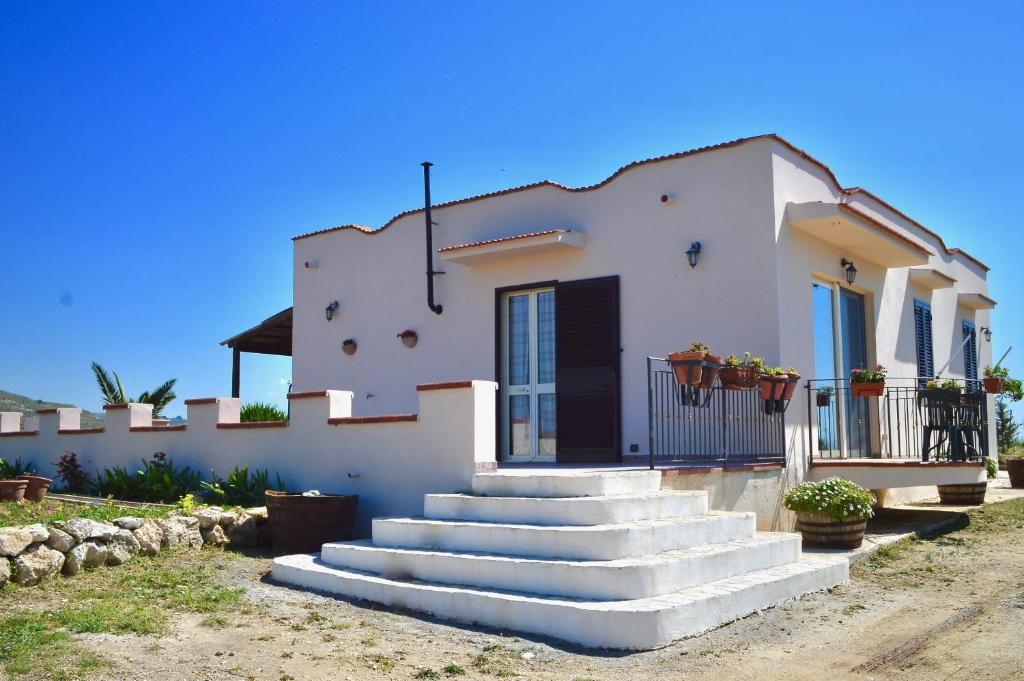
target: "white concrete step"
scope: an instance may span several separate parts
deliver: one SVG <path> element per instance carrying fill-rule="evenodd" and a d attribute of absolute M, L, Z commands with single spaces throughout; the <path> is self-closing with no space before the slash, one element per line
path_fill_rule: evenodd
<path fill-rule="evenodd" d="M 651 598 L 610 602 L 546 598 L 515 593 L 449 586 L 417 581 L 399 581 L 350 570 L 342 570 L 322 563 L 315 554 L 298 554 L 275 559 L 271 576 L 279 582 L 427 613 L 446 619 L 548 636 L 594 648 L 645 650 L 666 645 L 677 639 L 698 634 L 754 612 L 801 595 L 834 586 L 848 579 L 848 564 L 845 558 L 822 555 L 805 555 L 801 561 Z"/>
<path fill-rule="evenodd" d="M 476 496 L 467 494 L 426 494 L 424 504 L 424 517 L 432 519 L 465 520 L 483 522 L 550 525 L 599 525 L 662 518 L 702 515 L 708 513 L 708 497 L 705 491 L 658 491 L 653 493 L 598 497 L 565 497 L 561 498 Z"/>
<path fill-rule="evenodd" d="M 651 493 L 659 490 L 661 485 L 661 471 L 634 470 L 628 471 L 608 471 L 577 469 L 547 469 L 525 468 L 521 469 L 506 469 L 491 473 L 482 473 L 474 475 L 472 483 L 473 494 L 488 496 L 534 497 L 580 497 Z"/>
<path fill-rule="evenodd" d="M 759 533 L 755 538 L 737 540 L 728 543 L 698 546 L 654 555 L 603 561 L 548 560 L 476 553 L 462 553 L 409 549 L 377 547 L 367 541 L 330 543 L 323 545 L 321 561 L 333 567 L 363 571 L 394 580 L 413 580 L 561 597 L 598 600 L 629 600 L 661 595 L 766 568 L 781 566 L 799 560 L 801 553 L 801 538 L 799 534 Z"/>
<path fill-rule="evenodd" d="M 448 551 L 465 551 L 540 558 L 551 558 L 567 560 L 605 560 L 662 553 L 666 551 L 705 544 L 715 544 L 754 537 L 756 529 L 755 514 L 750 512 L 712 512 L 705 515 L 680 518 L 648 520 L 592 526 L 552 526 L 436 520 L 421 518 L 375 518 L 372 522 L 372 541 L 375 546 L 399 548 L 415 548 Z"/>

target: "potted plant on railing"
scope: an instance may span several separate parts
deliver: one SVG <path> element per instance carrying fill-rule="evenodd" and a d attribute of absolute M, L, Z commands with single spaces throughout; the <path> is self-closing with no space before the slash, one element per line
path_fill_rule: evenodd
<path fill-rule="evenodd" d="M 683 386 L 694 386 L 711 387 L 717 377 L 722 361 L 720 356 L 712 355 L 707 345 L 702 342 L 698 341 L 693 343 L 687 351 L 680 351 L 669 353 L 667 357 L 669 363 L 672 367 L 678 383 Z"/>
<path fill-rule="evenodd" d="M 961 387 L 954 379 L 948 379 L 941 382 L 938 378 L 929 380 L 926 384 L 924 393 L 926 398 L 930 401 L 943 404 L 956 404 L 960 403 Z"/>
<path fill-rule="evenodd" d="M 816 406 L 822 408 L 830 406 L 832 397 L 834 390 L 830 385 L 817 390 L 816 395 Z"/>
<path fill-rule="evenodd" d="M 798 371 L 793 367 L 788 367 L 786 370 L 786 382 L 782 399 L 785 401 L 791 400 L 801 377 Z"/>
<path fill-rule="evenodd" d="M 785 371 L 780 367 L 765 367 L 762 371 L 758 378 L 758 384 L 761 398 L 767 402 L 773 402 L 782 399 L 784 394 L 787 381 L 787 377 Z"/>
<path fill-rule="evenodd" d="M 873 507 L 877 501 L 873 493 L 848 480 L 836 477 L 831 477 L 819 482 L 806 482 L 789 491 L 784 498 L 785 507 L 796 513 L 804 546 L 849 549 L 859 548 L 862 543 L 867 520 L 873 516 Z"/>
<path fill-rule="evenodd" d="M 725 360 L 725 365 L 719 370 L 719 377 L 724 388 L 730 389 L 753 388 L 757 383 L 759 374 L 763 371 L 764 363 L 762 358 L 752 356 L 751 352 L 744 352 L 743 360 L 735 355 L 729 355 Z"/>
<path fill-rule="evenodd" d="M 873 370 L 865 369 L 852 369 L 850 380 L 851 392 L 853 397 L 870 396 L 881 397 L 884 393 L 887 370 L 882 364 L 877 364 Z"/>
<path fill-rule="evenodd" d="M 1004 380 L 1008 378 L 1008 369 L 997 365 L 996 367 L 986 366 L 984 370 L 984 376 L 983 383 L 985 391 L 990 394 L 999 394 L 1003 392 L 1003 386 Z"/>

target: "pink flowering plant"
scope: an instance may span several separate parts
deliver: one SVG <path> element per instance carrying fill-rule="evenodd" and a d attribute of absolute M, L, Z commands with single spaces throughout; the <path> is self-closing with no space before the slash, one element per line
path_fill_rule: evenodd
<path fill-rule="evenodd" d="M 850 379 L 852 383 L 884 383 L 887 374 L 887 370 L 882 364 L 876 364 L 874 369 L 852 369 Z"/>
<path fill-rule="evenodd" d="M 855 520 L 872 518 L 873 508 L 877 500 L 873 493 L 848 480 L 836 477 L 830 477 L 822 481 L 804 483 L 789 491 L 784 498 L 784 504 L 790 511 L 817 513 L 824 514 L 836 520 Z"/>

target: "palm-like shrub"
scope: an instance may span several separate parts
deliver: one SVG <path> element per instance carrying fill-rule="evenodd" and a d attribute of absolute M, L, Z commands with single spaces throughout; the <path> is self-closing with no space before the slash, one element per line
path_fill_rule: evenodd
<path fill-rule="evenodd" d="M 148 461 L 141 459 L 142 468 L 131 472 L 119 466 L 100 472 L 92 486 L 94 492 L 100 496 L 111 496 L 119 500 L 164 503 L 174 503 L 187 494 L 198 491 L 201 485 L 200 474 L 186 466 L 178 468 L 162 453 L 158 452 Z"/>
<path fill-rule="evenodd" d="M 91 367 L 105 404 L 143 403 L 153 405 L 153 418 L 161 417 L 164 408 L 177 397 L 173 390 L 177 379 L 169 379 L 152 391 L 145 391 L 136 398 L 131 398 L 126 392 L 116 372 L 109 373 L 98 363 L 92 362 Z"/>
<path fill-rule="evenodd" d="M 264 492 L 271 488 L 268 471 L 264 469 L 254 470 L 251 475 L 247 466 L 236 467 L 230 473 L 226 480 L 221 480 L 213 473 L 214 482 L 210 483 L 205 482 L 201 483 L 205 500 L 209 503 L 224 506 L 240 506 L 245 507 L 260 506 L 264 504 Z M 285 486 L 279 475 L 276 475 L 276 485 L 273 489 L 282 492 L 286 491 Z"/>
<path fill-rule="evenodd" d="M 258 402 L 252 402 L 246 404 L 241 408 L 240 417 L 241 422 L 253 422 L 282 421 L 287 420 L 287 416 L 281 409 L 274 405 L 268 403 Z"/>
<path fill-rule="evenodd" d="M 22 475 L 30 475 L 34 474 L 34 470 L 31 464 L 25 463 L 19 458 L 12 461 L 0 458 L 0 480 L 4 480 L 13 479 Z"/>

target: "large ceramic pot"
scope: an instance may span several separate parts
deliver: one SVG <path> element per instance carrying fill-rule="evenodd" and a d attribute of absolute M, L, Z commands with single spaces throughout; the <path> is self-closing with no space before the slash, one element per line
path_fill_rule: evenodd
<path fill-rule="evenodd" d="M 266 490 L 265 495 L 273 551 L 276 555 L 319 552 L 324 543 L 351 540 L 353 536 L 358 500 L 358 495 L 331 495 L 307 496 Z"/>
<path fill-rule="evenodd" d="M 940 502 L 945 505 L 968 506 L 976 506 L 983 505 L 987 488 L 987 482 L 981 482 L 979 483 L 974 483 L 951 485 L 939 485 L 938 490 L 940 498 Z"/>
<path fill-rule="evenodd" d="M 856 519 L 838 520 L 823 513 L 801 511 L 797 513 L 798 523 L 805 547 L 817 547 L 847 549 L 855 549 L 861 547 L 866 527 L 867 519 Z"/>
<path fill-rule="evenodd" d="M 23 501 L 25 492 L 30 481 L 19 479 L 14 480 L 0 480 L 0 501 Z"/>
<path fill-rule="evenodd" d="M 850 382 L 851 393 L 853 397 L 871 396 L 880 397 L 884 394 L 885 386 L 885 382 Z"/>
<path fill-rule="evenodd" d="M 19 480 L 24 480 L 28 481 L 28 485 L 23 497 L 29 501 L 37 503 L 42 502 L 54 480 L 39 476 L 24 475 L 16 477 Z"/>
<path fill-rule="evenodd" d="M 1017 459 L 1008 459 L 1006 462 L 1006 468 L 1009 474 L 1011 487 L 1019 489 L 1024 488 L 1024 457 Z"/>

